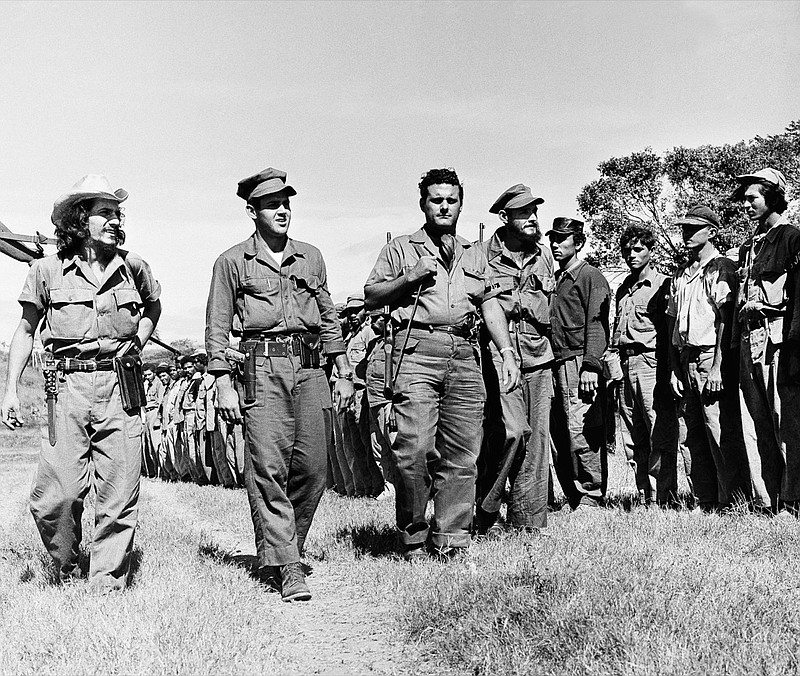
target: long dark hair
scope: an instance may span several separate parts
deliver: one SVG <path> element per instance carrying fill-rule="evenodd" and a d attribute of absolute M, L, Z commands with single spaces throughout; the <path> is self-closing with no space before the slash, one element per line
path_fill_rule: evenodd
<path fill-rule="evenodd" d="M 83 241 L 89 236 L 88 225 L 88 217 L 95 199 L 85 199 L 73 203 L 66 208 L 60 224 L 56 226 L 55 232 L 58 242 L 57 246 L 60 253 L 66 257 L 70 257 L 78 253 L 82 249 Z M 125 232 L 120 226 L 117 237 L 117 246 L 123 245 L 125 241 Z"/>

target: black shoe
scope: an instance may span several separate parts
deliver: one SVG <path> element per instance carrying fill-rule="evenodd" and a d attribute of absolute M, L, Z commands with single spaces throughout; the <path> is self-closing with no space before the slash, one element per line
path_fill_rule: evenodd
<path fill-rule="evenodd" d="M 281 591 L 281 577 L 279 568 L 275 566 L 263 566 L 257 570 L 256 576 L 259 581 L 274 591 Z"/>
<path fill-rule="evenodd" d="M 282 600 L 286 602 L 299 601 L 309 601 L 312 597 L 311 592 L 305 581 L 305 577 L 300 562 L 293 562 L 280 567 L 281 585 L 281 590 Z"/>

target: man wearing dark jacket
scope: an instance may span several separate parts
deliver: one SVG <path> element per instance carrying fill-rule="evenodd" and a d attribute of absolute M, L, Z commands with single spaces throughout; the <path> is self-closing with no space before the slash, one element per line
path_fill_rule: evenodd
<path fill-rule="evenodd" d="M 556 273 L 556 286 L 551 308 L 552 345 L 555 359 L 555 396 L 551 417 L 551 434 L 554 445 L 556 473 L 570 505 L 574 510 L 586 506 L 599 506 L 604 498 L 607 476 L 603 409 L 602 357 L 608 345 L 610 288 L 601 271 L 577 257 L 585 242 L 582 222 L 575 219 L 560 217 L 554 220 L 553 227 L 548 233 L 554 258 L 559 267 Z"/>

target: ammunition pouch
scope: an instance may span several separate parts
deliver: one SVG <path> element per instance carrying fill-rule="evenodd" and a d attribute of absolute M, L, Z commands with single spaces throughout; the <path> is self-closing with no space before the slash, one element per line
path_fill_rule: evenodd
<path fill-rule="evenodd" d="M 117 377 L 123 409 L 127 411 L 137 411 L 146 405 L 146 398 L 142 370 L 142 363 L 139 355 L 124 355 L 113 360 L 113 367 Z"/>

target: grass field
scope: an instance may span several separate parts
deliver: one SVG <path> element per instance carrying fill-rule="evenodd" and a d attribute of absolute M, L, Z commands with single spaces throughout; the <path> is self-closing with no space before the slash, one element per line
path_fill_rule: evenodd
<path fill-rule="evenodd" d="M 0 432 L 0 674 L 199 674 L 203 673 L 350 674 L 792 674 L 800 672 L 800 526 L 794 519 L 757 517 L 742 511 L 724 516 L 631 507 L 632 480 L 622 457 L 611 457 L 612 507 L 569 514 L 566 509 L 551 515 L 550 537 L 517 535 L 473 545 L 468 556 L 448 563 L 405 563 L 398 556 L 392 529 L 393 505 L 325 494 L 308 542 L 309 583 L 315 596 L 309 604 L 286 604 L 248 573 L 253 554 L 247 501 L 243 491 L 144 480 L 132 586 L 123 594 L 97 598 L 82 585 L 53 586 L 46 564 L 47 558 L 26 507 L 40 433 L 33 422 L 42 413 L 34 409 L 25 429 Z M 23 391 L 24 407 L 38 409 L 36 377 L 29 373 Z M 91 504 L 85 517 L 87 537 L 91 529 Z"/>

